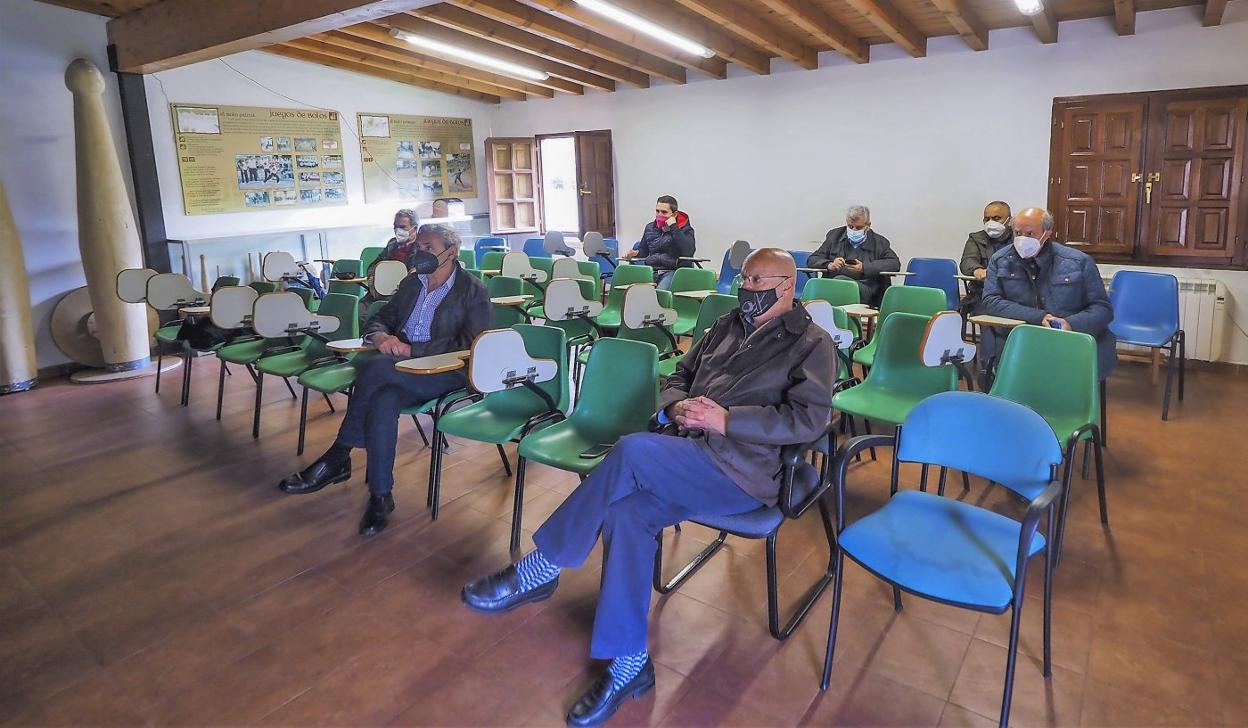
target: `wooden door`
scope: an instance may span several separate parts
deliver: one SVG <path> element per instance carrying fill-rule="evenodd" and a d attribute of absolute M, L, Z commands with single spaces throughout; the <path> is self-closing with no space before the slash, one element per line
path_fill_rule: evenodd
<path fill-rule="evenodd" d="M 1059 241 L 1080 247 L 1090 253 L 1131 254 L 1135 244 L 1143 157 L 1145 100 L 1104 99 L 1078 102 L 1067 105 L 1054 115 L 1054 137 L 1049 207 L 1057 221 L 1056 236 Z"/>
<path fill-rule="evenodd" d="M 541 226 L 538 182 L 538 155 L 534 138 L 491 138 L 486 140 L 488 185 L 490 208 L 491 231 L 496 234 L 538 232 Z"/>
<path fill-rule="evenodd" d="M 1246 123 L 1248 119 L 1248 100 L 1241 94 L 1236 97 L 1193 98 L 1184 93 L 1179 95 L 1159 94 L 1151 109 L 1149 156 L 1144 216 L 1147 234 L 1143 241 L 1148 254 L 1156 256 L 1212 258 L 1229 264 L 1235 256 L 1240 210 Z"/>
<path fill-rule="evenodd" d="M 605 237 L 615 237 L 615 212 L 611 133 L 607 131 L 576 132 L 577 180 L 580 209 L 580 234 L 583 239 L 586 232 L 599 232 Z"/>

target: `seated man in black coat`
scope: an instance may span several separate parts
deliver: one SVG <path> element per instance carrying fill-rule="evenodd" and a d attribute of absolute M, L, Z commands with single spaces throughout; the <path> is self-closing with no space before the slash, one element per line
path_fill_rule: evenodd
<path fill-rule="evenodd" d="M 983 229 L 971 232 L 965 244 L 959 267 L 962 275 L 973 276 L 976 280 L 967 282 L 967 295 L 963 302 L 963 310 L 968 313 L 980 313 L 984 281 L 987 277 L 988 260 L 999 250 L 1011 245 L 1013 236 L 1011 210 L 1008 204 L 1002 201 L 992 201 L 985 207 L 983 215 Z"/>
<path fill-rule="evenodd" d="M 689 263 L 680 261 L 680 257 L 694 257 L 696 249 L 695 235 L 687 214 L 679 210 L 677 200 L 671 196 L 665 195 L 658 198 L 655 208 L 655 219 L 646 225 L 641 239 L 633 248 L 619 257 L 628 260 L 637 259 L 654 268 L 655 282 L 660 289 L 670 289 L 672 276 L 678 267 L 689 267 Z"/>
<path fill-rule="evenodd" d="M 862 205 L 851 205 L 846 213 L 846 225 L 829 231 L 823 244 L 809 256 L 807 265 L 811 268 L 820 268 L 827 271 L 826 276 L 853 280 L 859 285 L 860 302 L 877 307 L 890 280 L 881 273 L 900 271 L 900 261 L 897 255 L 891 248 L 889 240 L 872 229 L 869 209 Z"/>
<path fill-rule="evenodd" d="M 468 349 L 477 335 L 489 327 L 492 305 L 482 282 L 462 271 L 458 262 L 459 236 L 451 229 L 431 224 L 419 227 L 413 259 L 415 273 L 406 277 L 391 300 L 366 323 L 363 334 L 380 352 L 360 364 L 349 407 L 333 446 L 309 467 L 284 479 L 279 486 L 285 493 L 306 494 L 349 479 L 352 471 L 350 455 L 352 448 L 363 447 L 367 450 L 370 496 L 360 527 L 360 535 L 374 535 L 384 529 L 395 506 L 391 494 L 399 412 L 466 386 L 465 373 L 458 371 L 429 375 L 398 373 L 393 365 L 400 360 Z"/>

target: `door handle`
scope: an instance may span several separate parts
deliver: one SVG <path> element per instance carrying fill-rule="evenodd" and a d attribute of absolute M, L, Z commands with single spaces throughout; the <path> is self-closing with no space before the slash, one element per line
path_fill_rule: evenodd
<path fill-rule="evenodd" d="M 584 188 L 582 188 L 578 190 L 579 194 L 583 196 L 586 195 L 591 195 L 592 191 L 588 189 Z"/>
<path fill-rule="evenodd" d="M 1151 194 L 1152 190 L 1153 182 L 1145 182 L 1145 188 L 1146 204 L 1151 204 Z"/>
<path fill-rule="evenodd" d="M 1137 183 L 1143 181 L 1143 173 L 1132 173 L 1130 180 L 1133 183 Z"/>

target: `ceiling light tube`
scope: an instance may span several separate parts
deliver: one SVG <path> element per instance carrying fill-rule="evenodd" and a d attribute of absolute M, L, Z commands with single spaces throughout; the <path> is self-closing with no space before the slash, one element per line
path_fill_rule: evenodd
<path fill-rule="evenodd" d="M 578 5 L 614 21 L 688 53 L 705 58 L 711 58 L 715 55 L 713 51 L 662 26 L 602 0 L 574 0 Z"/>
<path fill-rule="evenodd" d="M 1041 13 L 1044 9 L 1044 5 L 1042 0 L 1013 0 L 1020 13 L 1027 16 L 1032 16 Z"/>
<path fill-rule="evenodd" d="M 445 56 L 460 60 L 469 64 L 497 71 L 510 76 L 538 81 L 546 81 L 550 75 L 543 71 L 458 47 L 437 40 L 395 29 L 390 30 L 392 36 L 420 48 Z"/>

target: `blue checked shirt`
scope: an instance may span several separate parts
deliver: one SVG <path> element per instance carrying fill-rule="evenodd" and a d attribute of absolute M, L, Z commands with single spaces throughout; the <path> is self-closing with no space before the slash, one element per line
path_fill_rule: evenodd
<path fill-rule="evenodd" d="M 432 290 L 428 289 L 429 276 L 419 276 L 422 284 L 422 289 L 414 306 L 411 314 L 404 326 L 404 331 L 409 342 L 416 343 L 428 342 L 431 337 L 431 326 L 436 310 L 452 289 L 457 273 L 453 270 L 451 274 L 441 286 Z"/>

